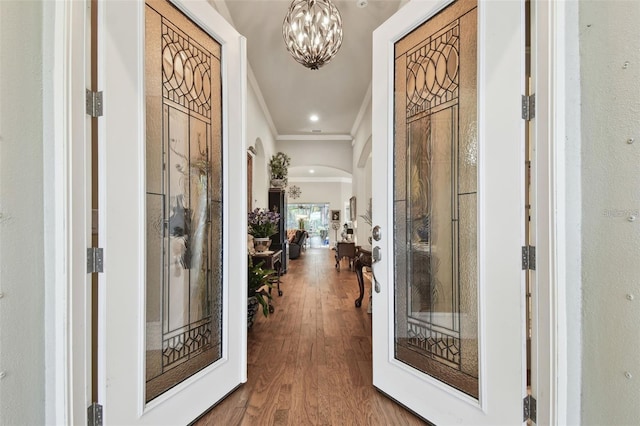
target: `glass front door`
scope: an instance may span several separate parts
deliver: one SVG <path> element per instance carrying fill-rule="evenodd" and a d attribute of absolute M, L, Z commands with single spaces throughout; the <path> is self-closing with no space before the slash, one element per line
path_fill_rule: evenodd
<path fill-rule="evenodd" d="M 105 424 L 189 424 L 246 380 L 246 240 L 232 237 L 246 233 L 246 150 L 244 112 L 246 105 L 246 63 L 245 40 L 205 1 L 149 0 L 140 1 L 98 2 L 101 55 L 99 61 L 105 98 L 99 147 L 100 242 L 104 244 L 105 272 L 99 275 L 100 303 L 99 379 L 98 402 L 103 405 Z"/>
<path fill-rule="evenodd" d="M 477 218 L 477 156 L 478 150 L 477 127 L 477 5 L 473 2 L 456 2 L 395 43 L 395 75 L 394 208 L 395 222 L 399 225 L 395 230 L 395 279 L 397 291 L 395 301 L 395 354 L 396 358 L 478 399 Z"/>
<path fill-rule="evenodd" d="M 374 32 L 372 98 L 372 165 L 374 242 L 372 247 L 374 285 L 373 302 L 373 385 L 433 423 L 478 425 L 517 424 L 522 422 L 522 399 L 526 392 L 524 302 L 525 281 L 520 258 L 524 237 L 524 126 L 519 109 L 524 71 L 524 2 L 459 0 L 445 2 L 425 0 L 409 2 Z"/>
<path fill-rule="evenodd" d="M 220 44 L 167 1 L 147 1 L 145 12 L 146 24 L 146 180 L 147 196 L 146 365 L 146 400 L 149 401 L 220 358 L 222 351 L 221 319 L 222 277 L 222 157 Z"/>

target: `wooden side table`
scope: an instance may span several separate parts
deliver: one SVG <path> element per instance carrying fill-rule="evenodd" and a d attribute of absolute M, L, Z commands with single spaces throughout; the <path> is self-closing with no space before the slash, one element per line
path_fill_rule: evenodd
<path fill-rule="evenodd" d="M 264 262 L 263 267 L 266 269 L 274 269 L 277 273 L 277 278 L 276 285 L 277 283 L 278 296 L 282 296 L 284 294 L 280 289 L 280 278 L 282 270 L 282 250 L 278 250 L 276 251 L 271 251 L 257 252 L 252 256 L 252 261 L 254 265 L 258 264 L 260 262 Z"/>

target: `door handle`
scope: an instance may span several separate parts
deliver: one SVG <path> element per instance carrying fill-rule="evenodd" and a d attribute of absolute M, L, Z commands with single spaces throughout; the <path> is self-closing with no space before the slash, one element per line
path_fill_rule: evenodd
<path fill-rule="evenodd" d="M 382 237 L 381 233 L 381 229 L 380 226 L 376 225 L 372 230 L 372 236 L 375 241 L 380 241 L 381 237 Z"/>
<path fill-rule="evenodd" d="M 373 249 L 372 254 L 372 263 L 371 268 L 374 281 L 374 289 L 376 293 L 380 293 L 381 291 L 379 282 L 376 277 L 375 271 L 374 264 L 381 261 L 382 257 L 381 252 L 381 250 L 379 246 L 375 246 Z M 375 239 L 375 234 L 374 237 Z"/>
<path fill-rule="evenodd" d="M 373 262 L 371 263 L 376 263 L 380 261 L 381 259 L 381 254 L 380 250 L 381 250 L 379 246 L 375 246 L 373 249 L 372 258 Z"/>

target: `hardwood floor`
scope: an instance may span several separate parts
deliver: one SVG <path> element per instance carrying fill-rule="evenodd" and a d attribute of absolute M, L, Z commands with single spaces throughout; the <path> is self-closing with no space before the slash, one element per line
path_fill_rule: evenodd
<path fill-rule="evenodd" d="M 274 293 L 275 312 L 267 318 L 260 316 L 248 334 L 248 381 L 194 424 L 199 426 L 214 425 L 420 425 L 425 423 L 400 406 L 377 391 L 372 385 L 371 334 L 371 317 L 367 314 L 368 292 L 361 308 L 354 307 L 358 289 L 355 273 L 349 270 L 345 260 L 339 273 L 334 267 L 334 251 L 321 248 L 308 249 L 299 258 L 289 262 L 289 271 L 283 278 L 281 287 L 285 295 L 279 297 Z"/>

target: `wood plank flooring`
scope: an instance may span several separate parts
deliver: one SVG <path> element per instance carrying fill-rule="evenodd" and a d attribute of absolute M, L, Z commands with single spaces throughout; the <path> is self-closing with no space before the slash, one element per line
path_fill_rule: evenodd
<path fill-rule="evenodd" d="M 360 309 L 353 306 L 359 290 L 355 273 L 350 271 L 345 260 L 339 273 L 335 268 L 334 252 L 325 248 L 306 249 L 299 258 L 289 262 L 289 272 L 283 276 L 281 285 L 284 295 L 279 298 L 274 291 L 275 312 L 266 319 L 260 314 L 248 337 L 248 381 L 195 423 L 199 426 L 212 425 L 424 425 L 422 421 L 400 406 L 380 393 L 372 386 L 371 317 L 367 314 L 368 292 Z"/>

